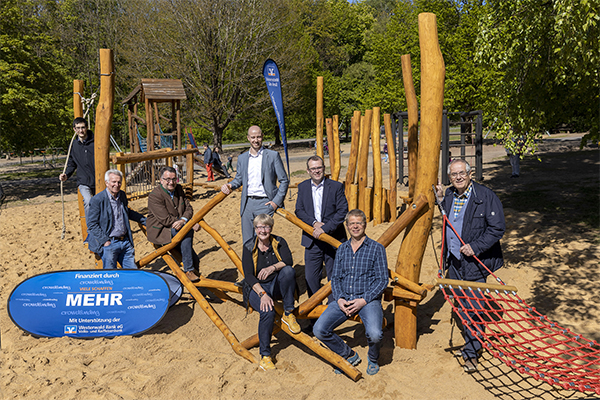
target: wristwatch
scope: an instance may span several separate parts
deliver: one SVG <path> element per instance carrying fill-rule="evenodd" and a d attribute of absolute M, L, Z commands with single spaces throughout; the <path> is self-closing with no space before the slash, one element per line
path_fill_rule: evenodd
<path fill-rule="evenodd" d="M 258 294 L 260 298 L 262 298 L 264 294 L 265 296 L 266 292 L 264 290 L 258 293 Z"/>

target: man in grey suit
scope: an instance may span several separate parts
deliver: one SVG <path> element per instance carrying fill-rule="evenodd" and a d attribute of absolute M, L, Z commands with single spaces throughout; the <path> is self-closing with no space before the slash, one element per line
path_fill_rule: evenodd
<path fill-rule="evenodd" d="M 223 185 L 221 189 L 223 193 L 227 194 L 243 185 L 240 209 L 243 242 L 246 242 L 254 237 L 253 221 L 255 216 L 265 213 L 272 216 L 277 209 L 282 206 L 289 184 L 289 180 L 279 153 L 262 147 L 263 135 L 261 129 L 257 126 L 251 126 L 248 131 L 247 138 L 250 144 L 250 149 L 238 157 L 236 172 L 235 178 L 229 183 Z M 279 180 L 279 187 L 276 185 Z"/>

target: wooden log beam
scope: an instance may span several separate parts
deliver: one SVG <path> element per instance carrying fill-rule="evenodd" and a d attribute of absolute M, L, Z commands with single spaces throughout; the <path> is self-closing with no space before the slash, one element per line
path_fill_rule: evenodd
<path fill-rule="evenodd" d="M 351 119 L 351 147 L 348 164 L 348 168 L 346 173 L 345 186 L 345 190 L 346 198 L 350 201 L 351 193 L 351 186 L 355 183 L 356 169 L 360 136 L 361 115 L 360 111 L 354 111 L 354 115 Z M 358 207 L 354 205 L 351 209 Z"/>
<path fill-rule="evenodd" d="M 384 122 L 386 138 L 388 146 L 389 177 L 389 182 L 388 201 L 390 209 L 391 221 L 394 222 L 397 218 L 397 169 L 396 146 L 391 126 L 391 118 L 390 114 L 384 114 Z"/>
<path fill-rule="evenodd" d="M 313 227 L 305 223 L 293 214 L 282 208 L 278 208 L 276 211 L 277 214 L 283 217 L 294 224 L 299 227 L 304 231 L 312 236 L 314 229 Z M 341 242 L 327 234 L 324 233 L 319 236 L 319 240 L 329 244 L 337 249 L 341 243 Z"/>
<path fill-rule="evenodd" d="M 368 185 L 368 166 L 369 150 L 370 134 L 372 119 L 372 110 L 366 110 L 364 118 L 362 118 L 359 148 L 358 165 L 358 208 L 367 214 L 366 193 L 366 188 Z"/>
<path fill-rule="evenodd" d="M 420 195 L 413 204 L 408 207 L 393 224 L 388 227 L 385 232 L 376 240 L 387 248 L 393 241 L 407 226 L 413 222 L 420 216 L 424 209 L 428 208 L 428 203 L 427 199 L 424 195 Z"/>
<path fill-rule="evenodd" d="M 316 149 L 316 154 L 324 160 L 323 135 L 323 126 L 324 122 L 323 111 L 323 89 L 324 82 L 322 76 L 317 77 L 316 102 L 316 139 L 315 143 Z"/>
<path fill-rule="evenodd" d="M 243 269 L 242 262 L 240 258 L 219 233 L 215 229 L 211 227 L 203 220 L 198 222 L 201 228 L 205 230 L 207 233 L 213 237 L 225 252 L 241 274 L 243 275 Z"/>
<path fill-rule="evenodd" d="M 403 80 L 406 96 L 408 115 L 408 137 L 407 141 L 408 161 L 409 193 L 408 197 L 412 198 L 414 196 L 415 184 L 417 177 L 418 143 L 418 123 L 419 119 L 418 110 L 418 103 L 414 86 L 412 74 L 411 59 L 409 54 L 401 56 L 401 60 Z"/>
<path fill-rule="evenodd" d="M 109 49 L 100 49 L 99 53 L 100 61 L 100 94 L 98 104 L 96 111 L 96 122 L 94 140 L 96 193 L 100 192 L 106 188 L 104 177 L 105 173 L 109 168 L 110 135 L 112 127 L 113 108 L 114 102 L 114 90 L 115 74 L 113 52 Z"/>
<path fill-rule="evenodd" d="M 150 160 L 161 159 L 168 157 L 173 157 L 196 153 L 197 150 L 192 148 L 188 149 L 176 150 L 172 150 L 169 148 L 162 148 L 164 149 L 159 149 L 142 153 L 131 153 L 119 155 L 114 155 L 109 159 L 115 164 L 122 164 L 146 161 Z"/>
<path fill-rule="evenodd" d="M 73 80 L 73 108 L 74 118 L 83 117 L 83 103 L 82 101 L 84 93 L 84 80 Z"/>
<path fill-rule="evenodd" d="M 332 145 L 333 127 L 332 125 L 333 123 L 331 118 L 325 118 L 326 135 L 328 147 L 328 155 L 330 167 L 330 176 L 334 175 L 333 174 L 335 161 L 334 149 Z"/>
<path fill-rule="evenodd" d="M 242 294 L 242 288 L 236 285 L 232 282 L 211 279 L 205 278 L 201 276 L 199 281 L 194 283 L 193 282 L 194 286 L 199 287 L 212 288 L 235 293 Z"/>
<path fill-rule="evenodd" d="M 338 181 L 339 179 L 341 168 L 341 156 L 339 134 L 339 119 L 338 115 L 334 115 L 332 122 L 332 143 L 331 147 L 330 152 L 333 151 L 334 159 L 334 166 L 331 172 L 331 179 Z"/>
<path fill-rule="evenodd" d="M 449 279 L 441 278 L 436 278 L 436 284 L 441 285 L 445 287 L 450 286 L 467 288 L 472 289 L 488 289 L 491 291 L 500 291 L 517 292 L 518 288 L 514 286 L 497 284 L 492 283 L 480 282 L 465 281 Z"/>
<path fill-rule="evenodd" d="M 372 204 L 372 212 L 373 226 L 383 223 L 382 204 L 382 187 L 383 189 L 382 180 L 381 149 L 380 140 L 380 107 L 374 107 L 372 115 L 371 133 L 373 162 L 373 181 Z"/>
<path fill-rule="evenodd" d="M 415 183 L 415 196 L 423 195 L 428 199 L 429 209 L 420 215 L 416 221 L 408 226 L 400 250 L 396 267 L 396 272 L 414 282 L 418 282 L 421 268 L 422 260 L 432 222 L 434 207 L 434 195 L 431 188 L 437 182 L 440 152 L 445 70 L 444 62 L 438 40 L 436 16 L 431 13 L 422 13 L 418 15 L 419 39 L 421 51 L 421 75 L 422 79 L 421 90 L 421 129 L 418 154 L 417 171 L 417 179 Z M 395 330 L 396 346 L 404 348 L 416 348 L 416 328 L 417 324 L 416 311 L 416 304 L 407 304 L 398 300 L 395 304 Z"/>
<path fill-rule="evenodd" d="M 188 278 L 171 255 L 166 254 L 162 257 L 173 272 L 186 288 L 207 315 L 222 333 L 230 344 L 236 353 L 249 361 L 255 363 L 259 363 L 256 359 L 247 349 L 240 345 L 238 340 L 218 314 Z"/>
<path fill-rule="evenodd" d="M 144 257 L 138 262 L 139 267 L 142 267 L 148 264 L 158 257 L 162 256 L 171 250 L 179 244 L 196 223 L 199 223 L 213 208 L 227 197 L 223 192 L 218 192 L 215 196 L 198 211 L 180 230 L 172 239 L 170 243 L 163 246 Z"/>

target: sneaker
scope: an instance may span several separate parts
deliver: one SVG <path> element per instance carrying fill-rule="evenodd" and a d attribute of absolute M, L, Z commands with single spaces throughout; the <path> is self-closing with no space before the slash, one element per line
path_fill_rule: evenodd
<path fill-rule="evenodd" d="M 368 366 L 366 372 L 369 375 L 374 375 L 378 373 L 380 368 L 378 364 L 369 360 L 368 362 Z"/>
<path fill-rule="evenodd" d="M 470 374 L 471 373 L 476 372 L 478 369 L 477 364 L 478 366 L 477 358 L 469 358 L 471 359 L 466 359 L 465 362 L 464 367 L 463 367 L 465 372 Z"/>
<path fill-rule="evenodd" d="M 276 368 L 270 356 L 263 356 L 259 364 L 259 367 L 265 371 L 270 370 L 275 370 Z"/>
<path fill-rule="evenodd" d="M 359 355 L 354 351 L 345 359 L 353 366 L 357 366 L 361 361 L 361 359 Z M 342 374 L 342 372 L 340 369 L 336 368 L 335 367 L 334 372 L 337 374 Z"/>
<path fill-rule="evenodd" d="M 194 271 L 186 271 L 185 274 L 188 279 L 192 282 L 198 282 L 200 279 L 196 274 Z"/>
<path fill-rule="evenodd" d="M 297 321 L 296 320 L 295 315 L 291 313 L 286 315 L 285 312 L 284 314 L 281 318 L 281 321 L 287 325 L 289 329 L 293 334 L 297 334 L 301 332 L 301 328 Z"/>

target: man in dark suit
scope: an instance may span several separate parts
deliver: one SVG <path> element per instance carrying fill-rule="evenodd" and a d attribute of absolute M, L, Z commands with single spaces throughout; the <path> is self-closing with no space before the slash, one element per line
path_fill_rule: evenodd
<path fill-rule="evenodd" d="M 298 196 L 295 213 L 297 217 L 314 228 L 312 236 L 303 231 L 301 243 L 305 248 L 305 277 L 307 285 L 307 291 L 309 296 L 319 290 L 323 265 L 324 262 L 328 280 L 331 276 L 336 252 L 334 247 L 317 239 L 321 234 L 325 233 L 343 242 L 347 239 L 343 223 L 348 210 L 348 205 L 344 191 L 344 187 L 342 183 L 325 178 L 324 163 L 320 156 L 311 156 L 307 162 L 307 171 L 310 178 L 298 184 Z"/>
<path fill-rule="evenodd" d="M 150 242 L 161 246 L 170 243 L 172 239 L 193 215 L 193 209 L 188 198 L 186 197 L 182 186 L 177 183 L 177 173 L 173 167 L 166 166 L 160 169 L 160 184 L 150 193 L 148 200 L 147 237 Z M 194 270 L 199 264 L 199 259 L 193 248 L 193 233 L 199 229 L 199 225 L 195 224 L 177 247 L 181 251 L 184 271 L 189 280 L 196 283 L 199 279 Z"/>
<path fill-rule="evenodd" d="M 289 180 L 279 153 L 262 147 L 263 135 L 261 129 L 257 126 L 251 126 L 248 131 L 247 137 L 251 147 L 248 152 L 241 154 L 238 158 L 235 178 L 229 183 L 223 185 L 221 189 L 223 193 L 227 194 L 243 185 L 242 192 L 240 210 L 243 242 L 245 243 L 254 237 L 253 221 L 255 216 L 263 213 L 272 216 L 278 207 L 282 207 L 289 183 Z M 276 185 L 279 180 L 279 186 Z"/>
<path fill-rule="evenodd" d="M 120 190 L 123 177 L 120 171 L 113 169 L 105 173 L 106 189 L 94 196 L 90 202 L 89 214 L 87 220 L 89 249 L 101 257 L 104 269 L 116 268 L 118 261 L 124 269 L 136 269 L 133 239 L 129 220 L 145 224 L 146 218 L 142 215 L 128 208 L 126 193 Z"/>

